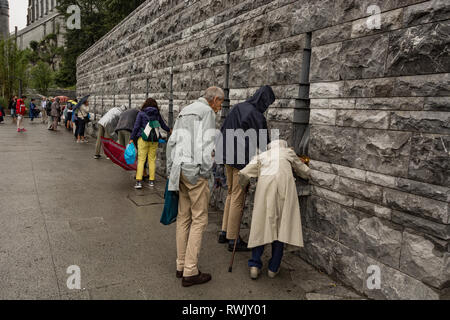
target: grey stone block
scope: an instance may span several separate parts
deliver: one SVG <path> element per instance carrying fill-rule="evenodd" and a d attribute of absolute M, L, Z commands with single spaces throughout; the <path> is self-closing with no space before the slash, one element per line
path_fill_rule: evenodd
<path fill-rule="evenodd" d="M 392 213 L 392 221 L 398 224 L 415 230 L 419 232 L 434 236 L 445 241 L 450 240 L 450 225 L 434 222 L 427 219 L 423 218 L 403 212 L 394 210 Z"/>
<path fill-rule="evenodd" d="M 381 79 L 357 80 L 349 80 L 345 81 L 343 87 L 340 97 L 372 98 L 377 97 L 389 97 L 393 96 L 394 92 L 394 86 L 395 78 L 379 78 Z M 410 96 L 410 94 L 405 92 L 408 90 L 406 88 L 405 91 L 404 96 Z"/>
<path fill-rule="evenodd" d="M 384 129 L 388 129 L 389 125 L 389 113 L 384 111 L 348 111 L 338 110 L 336 117 L 336 125 L 340 126 L 359 127 L 363 128 Z"/>
<path fill-rule="evenodd" d="M 372 171 L 390 175 L 406 177 L 408 172 L 408 168 L 409 154 L 411 146 L 411 134 L 409 133 L 368 129 L 360 129 L 358 132 L 358 138 L 356 148 L 357 149 L 354 154 L 356 158 L 353 163 L 357 167 Z M 348 143 L 354 143 L 354 140 Z"/>
<path fill-rule="evenodd" d="M 310 82 L 327 81 L 336 81 L 341 80 L 340 78 L 339 71 L 341 66 L 340 55 L 341 55 L 342 43 L 335 43 L 319 47 L 314 47 L 312 51 L 311 63 L 310 78 Z"/>
<path fill-rule="evenodd" d="M 336 123 L 336 110 L 330 109 L 312 109 L 310 115 L 310 124 L 321 125 L 329 125 L 334 126 Z"/>
<path fill-rule="evenodd" d="M 335 164 L 332 164 L 332 169 L 334 173 L 335 174 L 340 176 L 357 180 L 365 182 L 366 178 L 366 171 L 354 168 L 348 167 L 343 166 Z"/>
<path fill-rule="evenodd" d="M 362 98 L 356 99 L 356 104 L 355 108 L 358 109 L 383 110 L 403 110 L 422 111 L 424 104 L 424 98 L 412 97 L 405 97 L 403 98 L 394 97 L 390 98 Z"/>
<path fill-rule="evenodd" d="M 408 178 L 419 181 L 447 187 L 450 187 L 450 161 L 448 161 L 450 148 L 450 136 L 430 135 L 421 134 L 419 135 L 414 135 L 412 139 L 412 146 L 408 174 Z"/>
<path fill-rule="evenodd" d="M 450 98 L 448 97 L 426 97 L 425 100 L 424 106 L 424 110 L 429 111 L 441 111 L 450 112 Z"/>
<path fill-rule="evenodd" d="M 445 261 L 449 259 L 450 253 L 437 251 L 433 243 L 421 236 L 405 231 L 403 234 L 402 254 L 400 262 L 400 270 L 427 284 L 439 289 L 442 289 L 444 285 L 450 281 L 450 273 L 445 270 Z"/>
<path fill-rule="evenodd" d="M 448 51 L 448 35 L 450 32 L 450 24 L 445 22 L 436 24 L 428 24 L 392 32 L 389 44 L 389 54 L 387 60 L 386 67 L 387 75 L 392 76 L 414 75 L 447 72 L 450 68 L 450 58 L 446 55 L 442 55 L 442 52 Z"/>
<path fill-rule="evenodd" d="M 310 143 L 309 148 L 311 158 L 316 160 L 344 165 L 350 167 L 354 166 L 355 159 L 354 159 L 357 147 L 356 143 L 358 136 L 357 130 L 349 128 L 340 128 L 328 126 L 321 126 L 311 125 Z"/>
<path fill-rule="evenodd" d="M 378 35 L 374 36 L 368 37 L 343 42 L 341 51 L 339 55 L 341 67 L 340 70 L 340 78 L 346 80 L 356 79 L 375 78 L 382 77 L 384 74 L 385 61 L 388 53 L 388 48 L 389 38 L 385 35 Z"/>
<path fill-rule="evenodd" d="M 324 199 L 325 199 L 347 206 L 353 206 L 353 198 L 343 195 L 339 193 L 315 186 L 313 186 L 312 189 L 312 194 Z"/>
<path fill-rule="evenodd" d="M 435 133 L 450 134 L 450 113 L 444 112 L 421 112 L 401 111 L 391 113 L 390 123 L 389 128 L 393 130 L 400 130 L 417 132 L 430 133 Z"/>
<path fill-rule="evenodd" d="M 409 76 L 396 78 L 393 93 L 396 96 L 450 96 L 450 73 L 444 73 L 446 74 L 419 76 Z"/>
<path fill-rule="evenodd" d="M 387 220 L 391 220 L 392 210 L 392 209 L 381 206 L 373 203 L 358 199 L 354 199 L 354 208 L 359 211 L 367 213 Z"/>
<path fill-rule="evenodd" d="M 310 92 L 310 98 L 313 99 L 334 98 L 338 98 L 342 96 L 343 94 L 344 86 L 344 82 L 323 82 L 321 83 L 311 83 Z"/>
<path fill-rule="evenodd" d="M 385 205 L 393 209 L 412 213 L 440 223 L 448 224 L 448 218 L 449 216 L 447 203 L 406 193 L 385 188 L 383 194 L 384 199 L 383 201 Z"/>
<path fill-rule="evenodd" d="M 373 299 L 388 300 L 439 300 L 440 296 L 438 292 L 420 281 L 404 273 L 380 263 L 372 258 L 366 257 L 366 266 L 374 265 L 379 267 L 381 272 L 381 289 L 374 289 L 372 290 L 367 287 L 367 280 L 364 284 L 364 294 Z"/>
<path fill-rule="evenodd" d="M 415 5 L 406 7 L 403 14 L 403 23 L 405 26 L 409 26 L 429 23 L 442 20 L 446 20 L 450 18 L 450 7 L 446 0 L 434 0 L 428 1 Z"/>
<path fill-rule="evenodd" d="M 446 202 L 450 202 L 450 188 L 438 186 L 430 184 L 402 178 L 398 178 L 395 182 L 395 188 L 400 190 L 406 192 L 433 199 Z"/>
<path fill-rule="evenodd" d="M 340 176 L 338 180 L 337 190 L 338 192 L 351 196 L 355 198 L 362 198 L 362 199 L 378 203 L 382 203 L 382 188 L 378 186 L 360 181 L 346 178 Z"/>
<path fill-rule="evenodd" d="M 367 172 L 366 176 L 366 180 L 369 184 L 370 183 L 385 187 L 395 188 L 396 184 L 396 179 L 395 177 L 381 174 L 372 172 Z"/>
<path fill-rule="evenodd" d="M 345 40 L 350 39 L 351 35 L 352 27 L 352 23 L 344 23 L 346 24 L 341 24 L 313 32 L 312 37 L 312 46 L 315 47 L 331 43 L 340 42 Z"/>
<path fill-rule="evenodd" d="M 339 234 L 339 230 L 341 210 L 341 206 L 334 202 L 327 201 L 316 196 L 311 196 L 309 202 L 306 219 L 306 224 L 308 228 L 320 233 L 334 240 L 338 240 Z"/>
<path fill-rule="evenodd" d="M 351 36 L 353 38 L 361 37 L 371 35 L 378 33 L 383 33 L 391 30 L 395 30 L 401 28 L 402 24 L 402 19 L 403 9 L 399 9 L 391 11 L 380 14 L 380 29 L 374 29 L 370 21 L 366 18 L 357 20 L 352 23 L 352 27 Z"/>

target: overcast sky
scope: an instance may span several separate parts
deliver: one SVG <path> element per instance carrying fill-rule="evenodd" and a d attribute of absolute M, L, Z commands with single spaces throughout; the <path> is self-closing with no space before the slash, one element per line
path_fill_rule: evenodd
<path fill-rule="evenodd" d="M 27 14 L 28 0 L 9 0 L 10 12 L 10 31 L 13 32 L 16 25 L 19 29 L 20 30 L 26 27 L 27 19 Z"/>

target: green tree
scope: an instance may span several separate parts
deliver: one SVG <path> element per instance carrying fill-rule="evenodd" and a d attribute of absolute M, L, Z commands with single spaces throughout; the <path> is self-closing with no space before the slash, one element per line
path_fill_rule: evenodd
<path fill-rule="evenodd" d="M 29 63 L 27 58 L 29 54 L 29 50 L 19 50 L 13 39 L 9 39 L 5 40 L 0 40 L 0 95 L 7 98 L 11 97 L 13 95 L 18 93 L 20 84 L 21 82 L 23 91 L 27 88 L 29 76 L 28 73 L 28 69 Z"/>
<path fill-rule="evenodd" d="M 58 8 L 59 12 L 67 19 L 72 15 L 67 13 L 67 8 L 72 5 L 78 5 L 81 10 L 81 29 L 67 30 L 65 34 L 66 48 L 62 54 L 62 59 L 59 70 L 56 76 L 56 82 L 59 86 L 68 87 L 76 84 L 76 58 L 99 40 L 146 0 L 60 0 Z"/>
<path fill-rule="evenodd" d="M 47 96 L 49 89 L 53 82 L 54 74 L 52 70 L 48 64 L 42 61 L 39 61 L 36 66 L 31 69 L 31 82 L 33 87 L 42 95 Z"/>
<path fill-rule="evenodd" d="M 28 56 L 29 61 L 34 65 L 41 61 L 47 63 L 55 72 L 57 63 L 61 58 L 61 57 L 64 52 L 64 48 L 58 47 L 57 38 L 56 34 L 52 33 L 47 35 L 40 41 L 34 41 L 30 42 L 31 53 Z"/>

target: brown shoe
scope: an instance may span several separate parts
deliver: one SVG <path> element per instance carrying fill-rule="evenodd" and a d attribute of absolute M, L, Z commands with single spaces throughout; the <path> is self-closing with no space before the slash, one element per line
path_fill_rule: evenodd
<path fill-rule="evenodd" d="M 180 279 L 183 278 L 183 271 L 176 271 L 176 278 Z"/>
<path fill-rule="evenodd" d="M 182 286 L 185 287 L 190 287 L 188 286 L 203 284 L 209 282 L 212 278 L 210 274 L 204 273 L 199 272 L 199 274 L 195 276 L 187 277 L 183 277 L 182 282 Z"/>

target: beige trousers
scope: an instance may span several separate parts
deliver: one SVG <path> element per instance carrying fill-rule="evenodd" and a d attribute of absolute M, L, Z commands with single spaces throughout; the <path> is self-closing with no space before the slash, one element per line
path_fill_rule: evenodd
<path fill-rule="evenodd" d="M 99 124 L 98 127 L 97 135 L 96 146 L 95 155 L 100 155 L 101 151 L 102 144 L 101 141 L 101 137 L 110 138 L 109 134 L 108 133 L 103 126 Z"/>
<path fill-rule="evenodd" d="M 118 143 L 123 146 L 126 148 L 130 140 L 131 133 L 127 130 L 119 130 L 118 133 Z"/>
<path fill-rule="evenodd" d="M 227 239 L 232 240 L 236 239 L 238 235 L 239 228 L 242 210 L 244 205 L 244 191 L 239 183 L 239 170 L 228 165 L 225 164 L 228 189 L 228 192 L 225 205 L 224 212 L 222 227 L 222 231 L 225 231 L 227 234 Z"/>
<path fill-rule="evenodd" d="M 183 276 L 187 277 L 199 275 L 198 262 L 202 241 L 203 234 L 208 224 L 208 207 L 210 195 L 209 185 L 207 179 L 199 178 L 196 185 L 190 184 L 181 173 L 180 181 L 179 200 L 179 207 L 176 228 L 177 256 L 177 271 L 184 271 Z"/>

